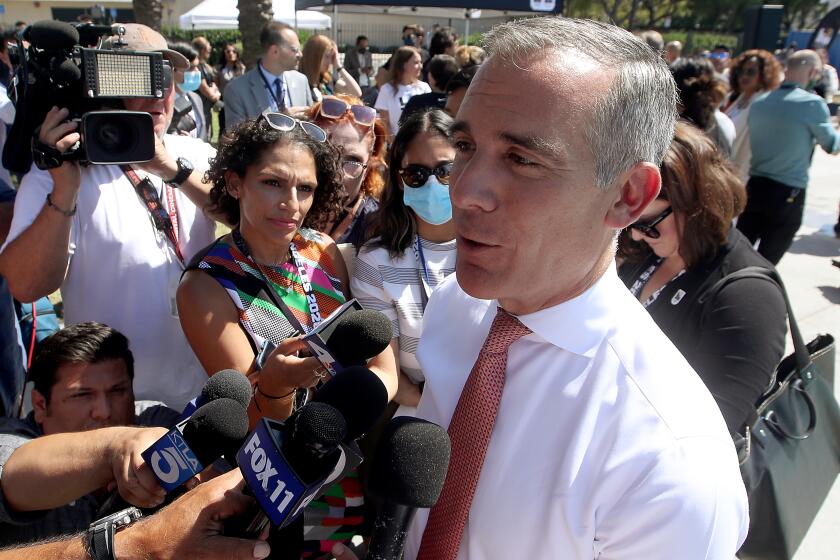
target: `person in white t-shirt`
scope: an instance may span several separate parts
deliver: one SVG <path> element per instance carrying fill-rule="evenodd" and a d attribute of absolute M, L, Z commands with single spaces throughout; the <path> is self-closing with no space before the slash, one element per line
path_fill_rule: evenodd
<path fill-rule="evenodd" d="M 201 209 L 209 204 L 209 186 L 202 182 L 202 172 L 216 152 L 206 143 L 189 137 L 164 135 L 172 116 L 175 92 L 173 83 L 163 99 L 125 99 L 125 108 L 152 114 L 157 143 L 153 160 L 132 166 L 138 179 L 148 178 L 151 186 L 173 226 L 173 239 L 157 229 L 149 211 L 126 173 L 118 165 L 93 165 L 82 167 L 76 162 L 66 162 L 47 171 L 34 168 L 23 178 L 17 197 L 11 231 L 0 255 L 0 272 L 7 278 L 12 295 L 27 303 L 61 288 L 67 325 L 91 320 L 104 323 L 126 334 L 136 357 L 135 393 L 138 399 L 160 400 L 174 408 L 180 408 L 198 393 L 207 377 L 182 333 L 174 298 L 183 265 L 193 254 L 212 241 L 216 224 Z M 46 115 L 38 139 L 44 144 L 64 152 L 79 140 L 76 123 L 67 120 L 68 110 L 55 107 Z M 127 24 L 125 39 L 130 50 L 161 52 L 176 70 L 190 66 L 184 56 L 168 49 L 164 38 L 146 26 Z"/>
<path fill-rule="evenodd" d="M 422 62 L 420 54 L 415 47 L 404 46 L 397 49 L 391 59 L 389 82 L 383 85 L 380 90 L 374 106 L 379 112 L 382 120 L 388 129 L 388 136 L 393 137 L 399 129 L 399 120 L 403 110 L 409 99 L 415 95 L 431 92 L 431 87 L 427 83 L 420 80 L 422 69 Z"/>

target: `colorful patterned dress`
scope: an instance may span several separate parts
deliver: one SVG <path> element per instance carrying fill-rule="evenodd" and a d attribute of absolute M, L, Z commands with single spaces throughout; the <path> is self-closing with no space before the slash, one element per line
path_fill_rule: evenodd
<path fill-rule="evenodd" d="M 217 240 L 195 258 L 188 268 L 205 271 L 223 286 L 238 309 L 240 325 L 247 334 L 256 353 L 267 339 L 276 344 L 295 333 L 295 328 L 266 292 L 268 288 L 263 278 L 269 281 L 274 292 L 291 311 L 299 323 L 309 330 L 313 325 L 301 279 L 292 261 L 276 266 L 260 266 L 261 272 L 256 270 L 254 261 L 237 248 L 230 235 Z M 357 472 L 352 472 L 340 482 L 334 485 L 320 498 L 309 504 L 304 512 L 305 535 L 304 558 L 317 557 L 330 550 L 336 541 L 348 542 L 358 531 L 363 519 L 363 495 Z M 310 229 L 301 229 L 293 241 L 309 278 L 322 317 L 325 318 L 345 301 L 340 280 L 336 274 L 335 266 L 330 256 L 321 250 L 322 234 Z"/>

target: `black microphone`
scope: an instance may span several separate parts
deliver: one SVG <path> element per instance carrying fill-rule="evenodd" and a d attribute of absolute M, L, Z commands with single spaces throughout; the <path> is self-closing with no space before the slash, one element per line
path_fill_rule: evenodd
<path fill-rule="evenodd" d="M 445 481 L 450 458 L 451 445 L 447 432 L 437 424 L 411 417 L 398 417 L 392 419 L 385 429 L 371 465 L 368 488 L 370 492 L 383 501 L 375 519 L 367 560 L 402 560 L 406 534 L 417 508 L 430 508 L 437 502 Z"/>
<path fill-rule="evenodd" d="M 346 436 L 346 423 L 341 413 L 329 404 L 312 402 L 304 406 L 284 422 L 263 418 L 248 436 L 237 456 L 240 468 L 247 483 L 246 493 L 255 497 L 258 505 L 247 515 L 230 521 L 226 526 L 226 534 L 251 538 L 258 536 L 269 520 L 277 527 L 284 527 L 290 524 L 333 471 L 343 456 L 339 446 Z"/>
<path fill-rule="evenodd" d="M 375 424 L 384 411 L 389 401 L 387 390 L 379 377 L 367 368 L 360 366 L 352 366 L 341 371 L 317 390 L 314 395 L 313 401 L 327 403 L 339 410 L 347 422 L 347 431 L 346 442 L 356 440 Z"/>
<path fill-rule="evenodd" d="M 143 509 L 147 513 L 156 511 L 184 493 L 182 484 L 223 455 L 234 457 L 248 431 L 248 412 L 235 399 L 221 398 L 200 406 L 189 418 L 181 421 L 154 444 L 145 450 L 141 455 L 167 494 L 166 500 L 160 506 Z M 116 490 L 104 501 L 99 510 L 98 518 L 126 508 L 128 504 Z"/>
<path fill-rule="evenodd" d="M 275 527 L 280 527 L 285 548 L 291 550 L 300 544 L 303 532 L 292 524 L 307 504 L 361 463 L 361 455 L 353 441 L 373 426 L 388 404 L 387 392 L 379 377 L 364 367 L 356 366 L 344 370 L 329 381 L 316 392 L 312 402 L 305 405 L 284 422 L 262 419 L 240 450 L 237 456 L 240 468 L 261 509 Z M 259 533 L 265 523 L 264 517 L 251 514 L 246 522 L 238 522 L 230 528 L 234 535 L 250 538 Z M 288 433 L 295 434 L 295 439 L 289 440 Z M 340 440 L 334 439 L 340 432 Z"/>
<path fill-rule="evenodd" d="M 249 421 L 247 411 L 239 402 L 229 398 L 219 398 L 201 406 L 186 420 L 180 422 L 156 442 L 144 451 L 141 455 L 165 491 L 170 494 L 188 480 L 208 467 L 222 455 L 239 446 L 248 433 Z"/>
<path fill-rule="evenodd" d="M 59 51 L 71 49 L 75 46 L 79 44 L 79 34 L 73 26 L 64 22 L 52 20 L 42 20 L 32 24 L 27 31 L 28 39 L 32 45 L 38 49 L 49 51 Z"/>
<path fill-rule="evenodd" d="M 371 358 L 377 355 L 387 348 L 393 336 L 391 321 L 381 313 L 373 310 L 355 309 L 349 306 L 341 311 L 339 316 L 328 320 L 303 338 L 311 353 L 332 373 L 336 373 L 349 366 L 363 365 Z"/>
<path fill-rule="evenodd" d="M 362 309 L 349 314 L 336 324 L 335 328 L 325 341 L 332 354 L 344 367 L 364 365 L 371 358 L 382 352 L 389 344 L 393 337 L 391 321 L 379 311 Z"/>
<path fill-rule="evenodd" d="M 186 405 L 181 414 L 179 421 L 187 418 L 203 405 L 212 401 L 222 398 L 229 398 L 236 401 L 247 410 L 252 396 L 252 388 L 250 382 L 245 375 L 236 370 L 226 368 L 211 376 L 205 383 L 200 394 Z"/>

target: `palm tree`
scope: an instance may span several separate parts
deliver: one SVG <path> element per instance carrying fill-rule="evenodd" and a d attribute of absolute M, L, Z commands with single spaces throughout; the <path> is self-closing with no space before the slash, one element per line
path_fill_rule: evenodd
<path fill-rule="evenodd" d="M 161 0 L 133 0 L 133 9 L 136 22 L 147 26 L 157 31 L 161 31 L 162 15 L 163 8 Z"/>
<path fill-rule="evenodd" d="M 243 61 L 248 68 L 254 66 L 262 51 L 259 39 L 262 28 L 273 19 L 272 0 L 238 0 L 239 16 L 238 22 L 243 48 Z"/>

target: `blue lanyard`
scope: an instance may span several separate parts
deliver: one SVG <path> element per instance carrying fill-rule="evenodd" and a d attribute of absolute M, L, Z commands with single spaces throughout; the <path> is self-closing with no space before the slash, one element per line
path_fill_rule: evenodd
<path fill-rule="evenodd" d="M 419 265 L 418 272 L 422 271 L 422 274 L 419 274 L 424 297 L 423 300 L 423 306 L 425 309 L 425 304 L 430 296 L 431 292 L 430 280 L 419 235 L 415 235 L 415 238 L 413 246 L 416 260 Z"/>

